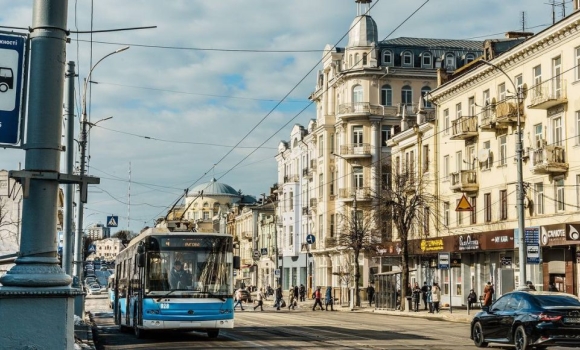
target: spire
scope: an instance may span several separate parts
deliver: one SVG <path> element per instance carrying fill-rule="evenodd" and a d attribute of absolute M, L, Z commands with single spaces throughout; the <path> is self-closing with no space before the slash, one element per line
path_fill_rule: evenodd
<path fill-rule="evenodd" d="M 371 4 L 372 0 L 355 0 L 355 3 L 357 3 L 357 16 L 365 15 L 369 15 L 370 7 L 370 2 Z"/>
<path fill-rule="evenodd" d="M 378 43 L 378 36 L 377 25 L 370 15 L 370 4 L 373 0 L 355 0 L 357 7 L 357 15 L 351 25 L 349 32 L 349 39 L 347 47 L 366 47 L 370 46 L 374 43 Z"/>

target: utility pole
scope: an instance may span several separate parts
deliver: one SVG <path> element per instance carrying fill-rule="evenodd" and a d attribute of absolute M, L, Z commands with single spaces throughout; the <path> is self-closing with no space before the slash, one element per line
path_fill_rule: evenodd
<path fill-rule="evenodd" d="M 30 28 L 30 70 L 25 151 L 25 168 L 21 171 L 11 171 L 10 176 L 20 182 L 23 187 L 23 208 L 19 255 L 10 271 L 0 278 L 0 329 L 1 347 L 7 349 L 74 349 L 73 297 L 79 292 L 70 288 L 71 278 L 60 268 L 57 256 L 57 203 L 59 184 L 75 180 L 65 174 L 59 174 L 62 130 L 62 110 L 67 32 L 68 0 L 35 0 L 33 4 L 32 21 Z"/>
<path fill-rule="evenodd" d="M 75 64 L 72 60 L 67 63 L 67 69 L 65 75 L 66 87 L 64 97 L 64 117 L 66 121 L 66 127 L 65 140 L 66 144 L 65 161 L 65 173 L 69 175 L 73 175 L 74 157 L 74 90 Z M 64 214 L 63 237 L 62 266 L 66 274 L 72 275 L 72 265 L 71 260 L 73 256 L 73 243 L 74 239 L 73 220 L 73 204 L 74 184 L 66 184 L 64 187 Z M 73 287 L 77 287 L 74 282 L 73 280 Z"/>

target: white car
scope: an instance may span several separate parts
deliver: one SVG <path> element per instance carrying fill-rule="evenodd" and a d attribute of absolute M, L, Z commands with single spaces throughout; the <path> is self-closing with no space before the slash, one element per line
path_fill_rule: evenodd
<path fill-rule="evenodd" d="M 87 293 L 91 295 L 100 295 L 101 293 L 101 289 L 99 285 L 95 284 L 91 285 L 87 288 Z"/>

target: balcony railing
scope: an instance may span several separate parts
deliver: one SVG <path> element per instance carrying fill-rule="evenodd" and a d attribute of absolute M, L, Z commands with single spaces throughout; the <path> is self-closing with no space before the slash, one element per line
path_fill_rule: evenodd
<path fill-rule="evenodd" d="M 518 112 L 518 108 L 516 103 L 512 102 L 501 102 L 496 107 L 496 122 L 499 124 L 512 123 L 517 122 Z M 524 114 L 523 103 L 519 103 L 519 111 L 520 121 L 523 121 Z"/>
<path fill-rule="evenodd" d="M 379 105 L 373 105 L 368 102 L 355 102 L 351 103 L 340 104 L 338 108 L 338 116 L 343 117 L 350 115 L 358 115 L 362 114 L 366 115 L 389 116 L 401 115 L 404 112 L 406 116 L 415 116 L 418 110 L 418 104 L 412 103 L 387 106 Z M 425 108 L 428 110 L 432 108 Z"/>
<path fill-rule="evenodd" d="M 565 173 L 569 169 L 569 164 L 565 160 L 565 155 L 564 148 L 560 146 L 547 145 L 532 151 L 530 169 L 532 173 L 537 174 Z"/>
<path fill-rule="evenodd" d="M 338 245 L 338 241 L 336 237 L 326 237 L 325 240 L 325 246 L 326 248 L 330 248 L 334 247 Z"/>
<path fill-rule="evenodd" d="M 355 196 L 357 201 L 361 200 L 367 200 L 371 199 L 371 187 L 364 187 L 354 188 L 339 188 L 339 192 L 338 195 L 339 199 L 346 200 L 354 200 Z"/>
<path fill-rule="evenodd" d="M 531 102 L 528 108 L 539 109 L 546 109 L 567 102 L 566 80 L 555 78 L 549 82 L 545 82 L 540 85 L 535 87 L 530 90 L 531 96 Z"/>
<path fill-rule="evenodd" d="M 370 144 L 362 143 L 360 144 L 355 144 L 341 145 L 340 148 L 340 155 L 345 156 L 370 156 L 371 154 L 371 149 Z"/>
<path fill-rule="evenodd" d="M 452 135 L 449 139 L 456 140 L 461 140 L 468 139 L 474 137 L 478 135 L 477 122 L 477 117 L 471 116 L 462 116 L 452 122 Z"/>
<path fill-rule="evenodd" d="M 481 121 L 480 126 L 482 130 L 492 130 L 496 128 L 496 110 L 495 105 L 487 105 L 481 109 Z"/>
<path fill-rule="evenodd" d="M 477 174 L 476 170 L 462 170 L 458 172 L 451 173 L 451 190 L 458 192 L 473 192 L 478 190 L 479 186 L 477 180 Z"/>

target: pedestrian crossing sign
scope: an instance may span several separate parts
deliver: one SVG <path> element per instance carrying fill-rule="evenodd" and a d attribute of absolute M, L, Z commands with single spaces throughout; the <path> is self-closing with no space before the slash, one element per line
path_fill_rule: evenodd
<path fill-rule="evenodd" d="M 107 227 L 118 227 L 118 216 L 107 216 Z"/>

